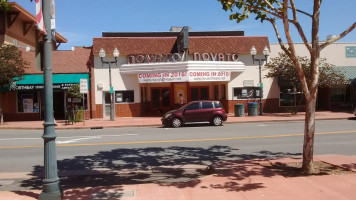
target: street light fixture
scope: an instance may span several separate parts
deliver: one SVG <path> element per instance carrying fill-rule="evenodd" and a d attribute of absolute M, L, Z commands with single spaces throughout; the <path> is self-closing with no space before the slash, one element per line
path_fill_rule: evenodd
<path fill-rule="evenodd" d="M 256 60 L 259 64 L 259 82 L 260 88 L 259 86 L 260 93 L 259 98 L 260 96 L 260 115 L 263 116 L 263 100 L 262 102 L 263 96 L 263 86 L 261 72 L 261 67 L 264 61 L 267 61 L 267 59 L 269 55 L 269 50 L 267 46 L 263 49 L 263 53 L 265 57 L 264 59 L 255 59 L 255 55 L 257 54 L 257 51 L 255 47 L 253 45 L 250 51 L 252 57 L 253 63 L 253 65 Z"/>
<path fill-rule="evenodd" d="M 110 93 L 111 100 L 110 107 L 110 120 L 113 121 L 114 121 L 114 90 L 112 86 L 111 73 L 111 64 L 115 64 L 114 63 L 117 65 L 118 58 L 120 54 L 118 49 L 116 48 L 114 49 L 113 54 L 113 55 L 115 59 L 114 61 L 104 61 L 106 54 L 105 50 L 102 47 L 99 52 L 99 55 L 101 59 L 102 64 L 108 64 L 109 68 L 109 75 Z"/>

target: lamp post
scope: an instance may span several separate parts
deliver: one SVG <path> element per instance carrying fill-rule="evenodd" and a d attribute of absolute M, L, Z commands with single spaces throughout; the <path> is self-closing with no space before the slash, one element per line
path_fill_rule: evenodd
<path fill-rule="evenodd" d="M 110 120 L 113 121 L 114 121 L 114 90 L 112 86 L 111 73 L 111 64 L 114 64 L 114 62 L 117 66 L 117 59 L 119 56 L 119 51 L 116 47 L 115 50 L 114 48 L 113 55 L 115 59 L 114 61 L 104 61 L 104 59 L 106 55 L 105 51 L 102 47 L 99 52 L 99 55 L 101 59 L 102 64 L 108 64 L 109 70 L 109 77 L 110 95 L 111 99 L 110 106 Z"/>
<path fill-rule="evenodd" d="M 43 10 L 43 16 L 44 22 L 46 29 L 47 34 L 43 36 L 43 48 L 44 70 L 43 72 L 44 76 L 45 109 L 44 132 L 42 136 L 44 143 L 44 175 L 42 192 L 40 193 L 39 198 L 41 200 L 61 200 L 61 195 L 59 183 L 59 179 L 57 169 L 56 146 L 55 142 L 56 138 L 55 127 L 53 113 L 53 91 L 52 68 L 52 46 L 51 23 L 51 7 L 52 1 L 48 0 L 42 0 Z"/>
<path fill-rule="evenodd" d="M 260 88 L 259 86 L 260 93 L 259 98 L 260 96 L 260 116 L 263 116 L 263 100 L 262 102 L 263 96 L 263 86 L 261 72 L 261 67 L 264 61 L 267 61 L 267 59 L 269 55 L 269 50 L 267 46 L 264 47 L 263 53 L 265 57 L 264 59 L 255 59 L 255 56 L 257 52 L 256 48 L 253 45 L 250 51 L 252 57 L 253 63 L 253 65 L 256 60 L 259 64 L 259 82 Z"/>

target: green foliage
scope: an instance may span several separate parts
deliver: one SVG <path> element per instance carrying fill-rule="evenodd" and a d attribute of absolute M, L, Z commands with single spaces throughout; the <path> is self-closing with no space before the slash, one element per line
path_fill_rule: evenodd
<path fill-rule="evenodd" d="M 11 8 L 11 4 L 10 6 L 7 2 L 7 0 L 0 0 L 0 12 L 2 10 L 9 11 Z"/>
<path fill-rule="evenodd" d="M 299 90 L 301 86 L 297 70 L 294 64 L 290 58 L 284 53 L 279 53 L 279 57 L 272 58 L 265 66 L 268 71 L 266 77 L 278 78 L 279 82 L 284 82 L 289 83 L 295 85 Z M 326 59 L 320 59 L 319 67 L 320 73 L 318 87 L 345 87 L 349 82 L 341 72 L 337 68 L 330 64 L 326 62 Z M 311 67 L 310 69 L 311 64 L 310 59 L 306 57 L 298 57 L 299 60 L 305 74 L 306 80 L 311 80 L 312 72 Z"/>
<path fill-rule="evenodd" d="M 84 113 L 82 106 L 80 109 L 76 111 L 75 116 L 76 114 L 75 120 L 76 118 L 76 122 L 82 122 L 83 120 L 83 111 Z"/>
<path fill-rule="evenodd" d="M 251 14 L 252 14 L 256 15 L 255 20 L 259 20 L 262 22 L 266 20 L 273 20 L 273 18 L 277 16 L 283 10 L 282 6 L 282 2 L 279 0 L 269 0 L 267 5 L 266 1 L 262 0 L 218 0 L 222 5 L 224 10 L 227 11 L 236 12 L 232 14 L 231 13 L 230 18 L 231 20 L 235 19 L 238 23 L 246 19 L 248 19 Z"/>
<path fill-rule="evenodd" d="M 73 98 L 81 98 L 82 96 L 82 94 L 80 94 L 80 85 L 78 84 L 74 84 L 68 89 L 67 93 L 68 97 Z"/>
<path fill-rule="evenodd" d="M 82 107 L 78 110 L 72 110 L 67 112 L 67 119 L 69 123 L 73 123 L 80 122 L 84 121 L 83 117 L 83 113 L 84 111 Z"/>
<path fill-rule="evenodd" d="M 16 47 L 12 45 L 2 45 L 0 48 L 0 86 L 7 85 L 14 81 L 14 78 L 23 76 L 25 72 L 26 65 L 28 65 L 28 63 L 23 60 L 22 57 L 22 52 Z"/>

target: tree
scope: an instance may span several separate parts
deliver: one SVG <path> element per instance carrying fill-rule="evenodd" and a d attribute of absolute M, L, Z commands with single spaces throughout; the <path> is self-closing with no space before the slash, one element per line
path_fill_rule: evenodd
<path fill-rule="evenodd" d="M 8 85 L 13 82 L 16 77 L 18 81 L 23 75 L 24 75 L 26 66 L 28 63 L 22 59 L 22 52 L 16 47 L 12 45 L 2 45 L 0 48 L 0 88 L 1 88 Z M 3 124 L 3 116 L 1 98 L 0 99 L 0 123 Z"/>
<path fill-rule="evenodd" d="M 322 0 L 313 0 L 313 10 L 311 14 L 296 8 L 295 0 L 219 0 L 222 5 L 224 10 L 234 12 L 230 17 L 231 20 L 236 20 L 238 23 L 246 19 L 248 19 L 251 14 L 254 15 L 256 20 L 260 20 L 262 22 L 270 22 L 273 27 L 279 43 L 282 49 L 292 61 L 298 72 L 298 76 L 301 84 L 306 101 L 306 110 L 304 130 L 303 159 L 302 169 L 306 172 L 313 172 L 313 152 L 314 144 L 315 122 L 315 112 L 316 100 L 318 89 L 320 71 L 319 70 L 320 51 L 332 43 L 342 38 L 352 31 L 356 26 L 356 21 L 344 31 L 337 36 L 330 39 L 322 43 L 319 42 L 319 31 L 320 9 Z M 290 30 L 293 26 L 298 32 L 310 55 L 310 64 L 309 73 L 310 75 L 307 79 L 306 73 L 297 57 L 297 56 Z M 306 16 L 311 20 L 311 37 L 309 41 L 306 35 L 305 31 L 298 20 L 298 15 L 300 14 Z M 287 46 L 282 40 L 280 33 L 276 23 L 277 20 L 283 23 L 284 34 L 288 44 Z"/>
<path fill-rule="evenodd" d="M 70 96 L 71 100 L 71 107 L 72 119 L 73 121 L 75 117 L 74 102 L 74 98 L 81 98 L 82 96 L 82 94 L 80 92 L 80 85 L 78 84 L 74 84 L 68 89 L 67 94 L 69 98 Z"/>
<path fill-rule="evenodd" d="M 286 83 L 294 86 L 294 91 L 302 91 L 301 84 L 300 80 L 298 76 L 298 72 L 293 63 L 291 59 L 284 53 L 279 53 L 279 56 L 271 59 L 265 66 L 268 71 L 266 78 L 277 78 L 280 84 Z M 337 88 L 342 88 L 351 82 L 345 78 L 345 75 L 335 68 L 333 65 L 326 62 L 326 59 L 320 59 L 319 65 L 320 69 L 320 76 L 318 86 L 320 88 L 328 88 L 332 87 Z M 306 57 L 301 57 L 297 56 L 298 59 L 301 65 L 307 80 L 311 76 L 310 71 L 310 59 Z M 296 114 L 298 109 L 298 105 L 300 105 L 302 99 L 301 98 L 299 104 L 295 104 L 295 107 L 292 113 Z"/>

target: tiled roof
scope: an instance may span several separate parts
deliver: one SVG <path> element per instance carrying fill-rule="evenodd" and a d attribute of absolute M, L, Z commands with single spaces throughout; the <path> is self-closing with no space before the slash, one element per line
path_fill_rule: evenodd
<path fill-rule="evenodd" d="M 74 51 L 52 51 L 52 73 L 88 73 L 89 71 L 88 67 L 91 56 L 91 47 L 85 48 L 87 47 L 75 47 Z M 36 69 L 35 64 L 35 51 L 30 51 L 28 52 L 24 51 L 22 55 L 25 61 L 27 61 L 29 64 L 26 70 L 26 74 L 37 74 L 44 72 Z"/>
<path fill-rule="evenodd" d="M 145 54 L 167 54 L 175 52 L 174 45 L 175 47 L 176 37 L 125 37 L 121 38 L 112 37 L 108 38 L 93 38 L 93 54 L 98 55 L 101 48 L 105 50 L 107 55 L 112 53 L 115 47 L 119 50 L 121 55 L 127 55 L 134 54 L 132 55 Z"/>
<path fill-rule="evenodd" d="M 122 55 L 154 54 L 167 54 L 177 52 L 176 41 L 178 37 L 102 37 L 102 38 L 93 38 L 93 54 L 98 55 L 101 48 L 104 48 L 107 54 L 111 54 L 116 46 Z M 237 36 L 193 36 L 189 38 L 189 52 L 192 53 L 196 52 L 201 53 L 249 53 L 252 46 L 256 48 L 258 53 L 262 53 L 264 47 L 269 45 L 268 38 L 263 36 L 259 37 Z"/>
<path fill-rule="evenodd" d="M 257 52 L 262 54 L 263 50 L 265 46 L 269 47 L 268 37 L 258 37 L 236 36 L 231 37 L 227 36 L 225 37 L 189 37 L 189 51 L 193 53 L 195 52 L 202 53 L 236 53 L 249 54 L 253 45 L 257 50 Z"/>

